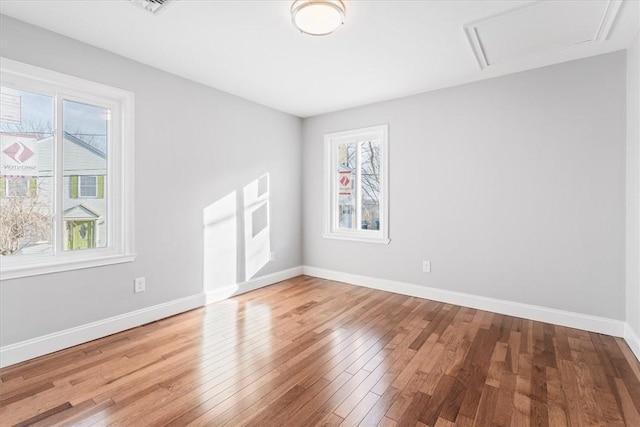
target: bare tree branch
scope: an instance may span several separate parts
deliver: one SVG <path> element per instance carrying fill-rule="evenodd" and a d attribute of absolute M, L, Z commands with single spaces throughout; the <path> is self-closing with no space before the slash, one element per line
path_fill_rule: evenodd
<path fill-rule="evenodd" d="M 27 245 L 41 241 L 46 241 L 50 239 L 52 227 L 52 220 L 50 215 L 46 214 L 49 204 L 44 196 L 44 192 L 39 187 L 35 192 L 28 188 L 15 194 L 6 194 L 0 200 L 0 255 L 10 255 L 19 251 Z"/>

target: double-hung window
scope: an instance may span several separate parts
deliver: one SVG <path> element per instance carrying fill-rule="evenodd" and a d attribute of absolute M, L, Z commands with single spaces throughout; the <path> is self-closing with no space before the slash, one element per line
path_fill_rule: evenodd
<path fill-rule="evenodd" d="M 388 196 L 388 125 L 381 125 L 361 129 L 325 134 L 325 202 L 326 208 L 324 237 L 379 243 L 389 243 Z"/>
<path fill-rule="evenodd" d="M 0 275 L 5 279 L 124 262 L 133 260 L 133 123 L 134 95 L 130 92 L 2 58 L 1 65 L 0 150 Z"/>

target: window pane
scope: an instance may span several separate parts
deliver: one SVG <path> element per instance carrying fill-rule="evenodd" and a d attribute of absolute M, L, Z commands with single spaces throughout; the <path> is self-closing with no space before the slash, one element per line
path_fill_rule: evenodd
<path fill-rule="evenodd" d="M 25 178 L 5 177 L 5 190 L 4 197 L 24 197 L 29 196 L 29 178 Z"/>
<path fill-rule="evenodd" d="M 380 141 L 367 141 L 361 143 L 361 185 L 362 207 L 362 214 L 361 229 L 372 230 L 379 230 L 380 226 L 379 217 L 380 219 L 380 207 L 379 203 L 381 178 L 380 180 Z"/>
<path fill-rule="evenodd" d="M 107 246 L 107 227 L 108 221 L 106 184 L 107 180 L 107 152 L 109 133 L 110 110 L 107 108 L 64 100 L 63 107 L 63 249 L 68 250 L 98 248 Z"/>
<path fill-rule="evenodd" d="M 80 175 L 80 198 L 93 198 L 97 196 L 97 176 L 84 176 Z"/>
<path fill-rule="evenodd" d="M 356 197 L 355 193 L 356 165 L 356 143 L 342 144 L 337 146 L 338 172 L 337 180 L 338 192 L 338 224 L 339 228 L 351 229 L 356 227 Z"/>
<path fill-rule="evenodd" d="M 0 201 L 0 254 L 6 256 L 18 256 L 31 253 L 39 253 L 51 251 L 53 243 L 53 193 L 54 189 L 53 168 L 54 137 L 52 131 L 54 104 L 52 97 L 20 90 L 2 87 L 1 91 L 2 103 L 0 107 Z"/>

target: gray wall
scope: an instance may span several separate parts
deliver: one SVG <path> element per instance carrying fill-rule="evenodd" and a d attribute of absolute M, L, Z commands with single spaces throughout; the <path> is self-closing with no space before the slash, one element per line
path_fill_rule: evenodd
<path fill-rule="evenodd" d="M 305 119 L 303 123 L 303 258 L 305 265 L 616 319 L 625 319 L 625 52 L 621 51 L 489 80 Z M 323 133 L 382 124 L 390 125 L 390 242 L 389 246 L 323 239 Z M 421 260 L 432 260 L 432 274 L 421 272 Z"/>
<path fill-rule="evenodd" d="M 301 265 L 300 170 L 299 166 L 301 121 L 297 118 L 143 65 L 110 53 L 4 16 L 0 16 L 0 54 L 8 58 L 132 91 L 136 95 L 135 236 L 137 259 L 132 263 L 5 281 L 0 285 L 0 345 L 6 345 L 203 292 L 203 209 L 234 190 L 241 193 L 244 186 L 266 173 L 270 173 L 271 250 L 276 251 L 276 261 L 265 266 L 257 276 Z M 133 277 L 147 276 L 147 292 L 133 295 Z"/>
<path fill-rule="evenodd" d="M 638 40 L 629 52 L 629 64 L 626 70 L 624 51 L 307 119 L 298 119 L 0 15 L 0 55 L 132 91 L 136 93 L 136 261 L 132 263 L 5 281 L 0 285 L 0 345 L 6 345 L 202 292 L 203 209 L 261 176 L 270 173 L 271 249 L 276 252 L 276 262 L 265 265 L 258 276 L 300 264 L 618 319 L 625 318 L 625 226 L 638 228 L 638 194 L 629 184 L 625 209 L 625 181 L 637 183 L 639 163 L 630 158 L 625 176 L 625 150 L 638 150 L 638 97 L 625 99 L 625 79 L 638 95 Z M 384 123 L 390 124 L 391 194 L 391 244 L 384 246 L 322 239 L 322 134 Z M 637 231 L 627 242 L 627 313 L 636 333 L 640 332 L 640 286 L 637 279 L 637 266 L 628 262 L 638 258 Z M 147 276 L 147 293 L 133 295 L 133 277 Z M 421 273 L 421 260 L 432 260 L 432 274 Z M 175 165 L 191 162 L 191 166 L 173 169 Z"/>
<path fill-rule="evenodd" d="M 627 170 L 627 224 L 626 291 L 626 306 L 627 320 L 636 335 L 640 336 L 640 202 L 640 81 L 640 35 L 638 35 L 627 51 Z"/>

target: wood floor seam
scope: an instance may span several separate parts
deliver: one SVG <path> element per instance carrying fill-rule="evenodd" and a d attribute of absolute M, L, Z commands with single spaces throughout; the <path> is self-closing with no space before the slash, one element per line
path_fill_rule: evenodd
<path fill-rule="evenodd" d="M 432 427 L 471 426 L 640 426 L 640 364 L 621 338 L 306 276 L 300 276 L 197 309 L 0 370 L 0 426 L 285 426 L 290 427 L 325 426 L 427 426 Z"/>

